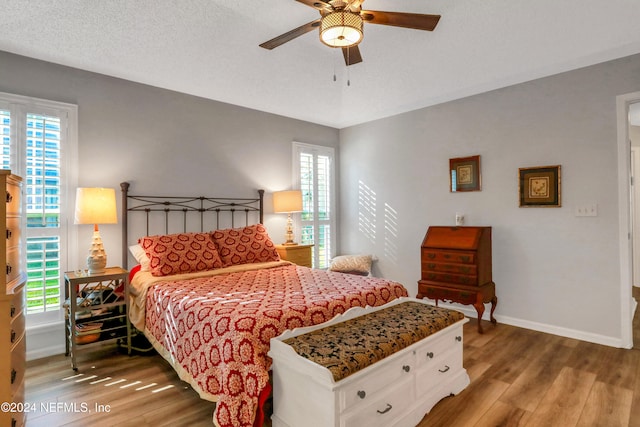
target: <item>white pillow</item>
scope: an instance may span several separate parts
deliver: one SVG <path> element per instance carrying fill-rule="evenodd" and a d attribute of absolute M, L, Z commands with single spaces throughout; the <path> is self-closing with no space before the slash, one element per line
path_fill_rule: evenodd
<path fill-rule="evenodd" d="M 130 252 L 141 266 L 141 271 L 150 271 L 150 261 L 148 257 L 142 247 L 138 244 L 129 247 Z"/>
<path fill-rule="evenodd" d="M 347 273 L 366 276 L 371 274 L 371 266 L 373 259 L 373 255 L 341 255 L 343 256 L 338 256 L 332 259 L 330 263 L 329 270 L 332 271 Z"/>

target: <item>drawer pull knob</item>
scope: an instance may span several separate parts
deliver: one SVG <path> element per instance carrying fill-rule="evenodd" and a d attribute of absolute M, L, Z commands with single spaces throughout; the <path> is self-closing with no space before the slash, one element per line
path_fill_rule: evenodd
<path fill-rule="evenodd" d="M 387 407 L 382 411 L 378 410 L 376 411 L 380 414 L 384 414 L 388 412 L 392 409 L 392 405 L 391 404 L 387 404 Z"/>
<path fill-rule="evenodd" d="M 11 273 L 12 269 L 11 265 L 8 265 L 7 263 L 6 268 L 6 273 L 7 275 Z"/>
<path fill-rule="evenodd" d="M 16 427 L 17 425 L 17 420 L 14 418 L 12 418 L 11 421 L 11 427 Z"/>
<path fill-rule="evenodd" d="M 446 364 L 444 369 L 439 369 L 439 372 L 444 373 L 450 370 L 450 367 L 447 365 Z"/>
<path fill-rule="evenodd" d="M 12 236 L 12 231 L 10 229 L 6 229 L 6 238 L 7 240 L 11 238 Z"/>
<path fill-rule="evenodd" d="M 14 384 L 15 380 L 17 376 L 17 371 L 14 369 L 12 369 L 11 374 L 11 384 Z"/>
<path fill-rule="evenodd" d="M 16 307 L 12 305 L 10 309 L 10 317 L 14 317 L 16 311 Z"/>
<path fill-rule="evenodd" d="M 429 352 L 426 354 L 427 358 L 432 359 L 434 357 L 434 353 L 433 352 Z"/>
<path fill-rule="evenodd" d="M 410 367 L 409 365 L 404 365 L 402 368 L 405 372 L 409 372 L 411 368 Z"/>
<path fill-rule="evenodd" d="M 462 337 L 460 336 L 456 336 L 455 340 L 459 342 L 463 341 L 462 340 Z"/>
<path fill-rule="evenodd" d="M 16 334 L 15 330 L 11 330 L 11 343 L 13 344 L 15 342 Z"/>
<path fill-rule="evenodd" d="M 13 197 L 9 191 L 6 191 L 6 203 L 8 203 L 12 202 L 13 198 Z"/>
<path fill-rule="evenodd" d="M 361 397 L 359 398 L 364 399 L 366 396 L 366 392 L 363 390 L 359 390 L 357 393 L 358 397 Z"/>

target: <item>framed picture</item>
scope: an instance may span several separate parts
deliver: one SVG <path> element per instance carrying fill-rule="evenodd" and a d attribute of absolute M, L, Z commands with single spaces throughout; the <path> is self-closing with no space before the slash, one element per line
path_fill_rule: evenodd
<path fill-rule="evenodd" d="M 561 165 L 544 166 L 525 168 L 519 168 L 519 207 L 561 207 Z"/>
<path fill-rule="evenodd" d="M 454 158 L 449 160 L 450 166 L 450 192 L 481 191 L 480 155 L 460 158 Z"/>

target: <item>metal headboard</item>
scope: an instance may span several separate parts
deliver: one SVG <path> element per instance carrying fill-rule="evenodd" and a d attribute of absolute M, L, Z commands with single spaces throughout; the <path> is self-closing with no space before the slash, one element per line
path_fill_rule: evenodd
<path fill-rule="evenodd" d="M 120 185 L 122 192 L 122 260 L 124 268 L 128 268 L 129 250 L 129 216 L 136 212 L 143 215 L 143 224 L 135 238 L 156 234 L 168 234 L 180 232 L 200 232 L 227 227 L 233 228 L 258 223 L 263 223 L 263 202 L 264 190 L 257 190 L 258 198 L 237 198 L 192 196 L 145 196 L 129 194 L 129 183 L 123 181 Z"/>

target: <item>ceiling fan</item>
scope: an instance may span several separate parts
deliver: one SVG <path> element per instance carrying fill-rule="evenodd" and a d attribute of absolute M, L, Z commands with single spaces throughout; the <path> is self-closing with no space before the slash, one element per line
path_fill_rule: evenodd
<path fill-rule="evenodd" d="M 342 49 L 345 62 L 347 66 L 362 62 L 362 58 L 358 46 L 363 37 L 363 23 L 385 25 L 430 31 L 434 30 L 440 18 L 440 15 L 433 15 L 409 13 L 362 10 L 361 6 L 364 0 L 295 0 L 319 11 L 321 16 L 320 18 L 296 28 L 259 45 L 270 50 L 307 33 L 319 27 L 320 40 L 328 46 Z"/>

